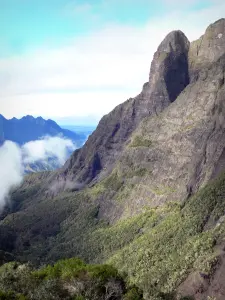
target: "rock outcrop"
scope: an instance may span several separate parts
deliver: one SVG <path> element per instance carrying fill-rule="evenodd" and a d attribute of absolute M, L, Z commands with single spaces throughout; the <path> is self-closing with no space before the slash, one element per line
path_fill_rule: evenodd
<path fill-rule="evenodd" d="M 211 64 L 215 62 L 224 54 L 225 40 L 225 19 L 221 19 L 210 25 L 206 30 L 205 34 L 203 35 L 197 40 L 191 43 L 190 47 L 189 56 L 189 70 L 191 78 L 193 78 L 198 75 L 202 68 L 207 68 Z"/>
<path fill-rule="evenodd" d="M 210 97 L 215 113 L 220 105 L 220 111 L 223 105 L 222 99 L 220 104 L 214 106 L 213 101 L 219 101 L 218 97 L 223 97 L 220 93 L 224 83 L 223 66 L 223 61 L 222 57 L 224 53 L 225 39 L 225 19 L 221 19 L 208 27 L 205 33 L 199 40 L 195 41 L 190 44 L 185 35 L 180 31 L 174 31 L 168 34 L 164 40 L 159 46 L 154 56 L 150 70 L 149 81 L 144 84 L 142 91 L 137 97 L 131 98 L 117 107 L 111 112 L 103 117 L 94 133 L 90 136 L 83 148 L 76 151 L 67 162 L 61 171 L 56 174 L 54 185 L 58 182 L 58 187 L 59 191 L 64 189 L 68 186 L 67 182 L 73 182 L 75 186 L 82 186 L 89 183 L 93 184 L 101 180 L 110 174 L 130 138 L 132 134 L 138 127 L 144 118 L 152 116 L 157 116 L 162 112 L 176 100 L 176 104 L 170 107 L 173 112 L 173 124 L 178 117 L 177 123 L 183 123 L 183 128 L 189 128 L 189 135 L 191 125 L 195 131 L 197 124 L 185 125 L 191 117 L 185 116 L 184 111 L 196 116 L 196 122 L 200 123 L 201 115 L 196 113 L 200 106 L 201 99 L 197 100 L 198 95 L 202 93 L 199 98 Z M 190 171 L 188 176 L 193 178 L 181 186 L 190 194 L 195 185 L 197 190 L 199 179 L 196 179 L 199 175 L 190 175 L 194 171 Z M 205 108 L 199 111 L 203 113 L 206 109 L 209 115 L 206 99 L 202 104 Z M 199 172 L 199 162 L 189 168 L 194 168 L 196 174 Z M 185 130 L 180 128 L 180 134 L 184 139 Z M 186 196 L 186 192 L 182 192 L 182 198 Z M 192 101 L 196 103 L 194 111 Z M 180 112 L 174 117 L 174 111 Z M 219 123 L 223 122 L 221 114 Z M 208 125 L 213 121 L 210 117 Z M 197 161 L 197 152 L 194 160 Z M 184 115 L 184 119 L 181 121 L 182 115 Z M 180 110 L 180 103 L 183 103 Z M 187 156 L 183 151 L 182 155 Z M 197 143 L 194 139 L 192 143 Z M 158 129 L 155 129 L 158 135 Z M 168 142 L 172 145 L 171 141 Z"/>
<path fill-rule="evenodd" d="M 146 117 L 153 115 L 158 114 L 176 99 L 176 98 L 189 83 L 188 66 L 188 59 L 189 42 L 185 35 L 180 31 L 172 31 L 164 40 L 160 45 L 154 56 L 150 72 L 149 81 L 144 84 L 142 91 L 137 97 L 131 98 L 117 107 L 111 112 L 103 117 L 94 133 L 90 137 L 82 149 L 75 151 L 58 176 L 58 179 L 63 176 L 65 184 L 68 180 L 77 183 L 86 183 L 95 182 L 103 178 L 110 173 L 116 161 L 120 155 L 125 143 L 141 121 Z M 60 183 L 60 189 L 64 186 Z"/>
<path fill-rule="evenodd" d="M 135 185 L 135 189 L 131 189 L 121 205 L 115 204 L 114 198 L 111 193 L 105 195 L 99 210 L 100 216 L 112 220 L 120 218 L 124 214 L 135 214 L 145 205 L 157 206 L 164 203 L 172 197 L 175 200 L 184 201 L 217 174 L 221 171 L 221 165 L 225 164 L 224 146 L 225 140 L 224 100 L 225 96 L 224 88 L 225 50 L 225 20 L 221 19 L 208 27 L 204 35 L 197 41 L 190 43 L 184 34 L 180 31 L 174 31 L 168 34 L 155 53 L 150 70 L 149 81 L 144 84 L 142 92 L 136 97 L 130 99 L 118 106 L 110 113 L 102 118 L 96 130 L 89 138 L 84 147 L 75 152 L 60 171 L 55 174 L 53 184 L 55 194 L 70 187 L 77 190 L 88 184 L 93 185 L 107 177 L 113 170 L 119 174 L 125 184 L 129 186 Z M 132 169 L 140 169 L 147 170 L 147 175 L 140 178 L 126 178 L 127 173 L 132 173 Z M 131 146 L 135 137 L 149 141 L 150 146 L 146 147 L 142 145 Z"/>

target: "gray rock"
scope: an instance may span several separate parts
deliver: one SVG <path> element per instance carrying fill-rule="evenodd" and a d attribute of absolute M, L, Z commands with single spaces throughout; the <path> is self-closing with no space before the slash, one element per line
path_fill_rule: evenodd
<path fill-rule="evenodd" d="M 127 101 L 118 106 L 111 112 L 103 117 L 94 133 L 90 136 L 83 148 L 75 152 L 58 175 L 57 178 L 63 177 L 70 181 L 84 183 L 96 182 L 109 174 L 114 166 L 126 142 L 143 118 L 158 114 L 172 102 L 173 102 L 180 93 L 189 83 L 188 68 L 188 58 L 189 42 L 184 34 L 180 31 L 172 31 L 164 40 L 160 45 L 154 56 L 149 77 L 149 81 L 144 84 L 142 91 L 137 97 L 128 99 Z"/>
<path fill-rule="evenodd" d="M 189 56 L 189 66 L 190 70 L 191 78 L 195 77 L 203 67 L 207 67 L 212 63 L 217 61 L 224 53 L 225 43 L 225 19 L 223 18 L 210 25 L 206 30 L 205 34 L 195 41 L 191 43 L 190 47 Z"/>

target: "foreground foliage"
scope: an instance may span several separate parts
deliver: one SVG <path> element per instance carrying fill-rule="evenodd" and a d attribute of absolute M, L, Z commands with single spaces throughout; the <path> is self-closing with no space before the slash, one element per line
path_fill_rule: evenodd
<path fill-rule="evenodd" d="M 224 220 L 225 202 L 225 174 L 222 174 L 219 178 L 182 203 L 171 201 L 161 207 L 153 208 L 146 207 L 142 212 L 135 216 L 120 220 L 110 225 L 98 217 L 99 210 L 96 198 L 104 194 L 106 187 L 102 188 L 98 186 L 78 193 L 67 193 L 59 195 L 50 201 L 44 199 L 35 204 L 35 211 L 32 206 L 26 210 L 26 215 L 22 211 L 6 218 L 2 223 L 6 227 L 13 228 L 13 234 L 17 236 L 14 253 L 22 259 L 39 263 L 44 260 L 52 263 L 63 257 L 71 257 L 76 256 L 81 257 L 88 263 L 100 263 L 105 262 L 116 267 L 121 275 L 128 274 L 127 280 L 129 284 L 137 286 L 144 291 L 144 299 L 172 299 L 170 295 L 176 290 L 179 285 L 191 272 L 198 271 L 210 276 L 217 260 L 217 255 L 215 251 L 215 246 L 221 243 L 225 234 Z M 37 276 L 42 282 L 51 286 L 60 280 L 69 280 L 70 271 L 66 265 L 64 270 L 59 271 L 60 262 L 54 268 L 48 267 L 44 270 L 38 271 Z M 115 180 L 107 181 L 107 189 L 115 190 Z M 86 268 L 85 274 L 91 274 L 96 271 Z M 53 274 L 61 274 L 54 278 Z M 136 292 L 129 291 L 130 295 Z M 45 289 L 43 285 L 38 286 Z M 76 272 L 72 275 L 77 276 Z"/>
<path fill-rule="evenodd" d="M 0 267 L 0 299 L 6 299 L 24 300 L 32 299 L 36 300 L 49 299 L 61 299 L 76 300 L 93 299 L 91 300 L 112 299 L 137 300 L 142 299 L 142 294 L 140 290 L 135 287 L 128 287 L 124 279 L 120 276 L 115 268 L 109 265 L 88 265 L 79 259 L 73 257 L 72 259 L 62 260 L 53 265 L 48 265 L 37 270 L 33 269 L 29 264 L 21 264 L 14 262 L 7 263 Z"/>

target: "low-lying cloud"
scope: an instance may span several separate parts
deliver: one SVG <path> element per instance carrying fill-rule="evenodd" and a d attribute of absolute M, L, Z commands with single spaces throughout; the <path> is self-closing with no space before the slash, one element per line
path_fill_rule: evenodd
<path fill-rule="evenodd" d="M 14 187 L 20 184 L 22 180 L 23 171 L 22 162 L 22 156 L 21 149 L 14 143 L 10 141 L 6 141 L 0 149 L 0 204 L 0 212 L 2 209 L 7 199 L 10 190 Z"/>
<path fill-rule="evenodd" d="M 10 191 L 21 183 L 23 179 L 24 173 L 24 166 L 31 163 L 40 162 L 47 163 L 48 159 L 52 157 L 61 165 L 64 163 L 67 158 L 68 154 L 76 148 L 71 140 L 58 137 L 45 137 L 39 140 L 29 142 L 20 147 L 16 143 L 9 141 L 5 141 L 3 145 L 0 148 L 0 211 L 2 210 L 9 196 Z"/>
<path fill-rule="evenodd" d="M 23 159 L 24 163 L 33 163 L 37 161 L 44 161 L 53 156 L 58 160 L 59 164 L 63 164 L 65 161 L 67 157 L 68 151 L 71 151 L 75 149 L 75 147 L 72 141 L 68 139 L 63 139 L 59 137 L 45 137 L 45 138 L 41 140 L 33 141 L 27 143 L 22 147 Z"/>

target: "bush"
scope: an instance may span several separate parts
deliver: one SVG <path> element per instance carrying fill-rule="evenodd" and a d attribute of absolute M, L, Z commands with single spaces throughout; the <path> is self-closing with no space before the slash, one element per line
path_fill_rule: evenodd
<path fill-rule="evenodd" d="M 25 300 L 27 299 L 24 295 L 20 294 L 16 294 L 12 292 L 6 292 L 0 291 L 0 300 Z"/>
<path fill-rule="evenodd" d="M 0 269 L 0 286 L 2 290 L 0 293 L 0 299 L 23 300 L 40 300 L 44 299 L 53 300 L 59 300 L 63 299 L 68 300 L 88 300 L 121 299 L 126 290 L 126 284 L 123 278 L 119 275 L 117 270 L 112 265 L 92 265 L 86 264 L 78 258 L 60 260 L 53 265 L 44 266 L 38 270 L 33 269 L 27 265 L 22 265 L 18 263 L 14 262 L 3 265 Z M 10 288 L 13 292 L 8 292 Z M 24 294 L 17 294 L 21 292 Z"/>
<path fill-rule="evenodd" d="M 143 136 L 137 135 L 133 138 L 133 139 L 129 146 L 132 147 L 150 147 L 152 145 L 152 141 L 144 138 Z"/>
<path fill-rule="evenodd" d="M 113 191 L 118 191 L 122 186 L 123 185 L 123 181 L 118 174 L 114 172 L 110 176 L 105 179 L 103 183 L 104 183 L 104 187 L 110 189 L 115 190 Z"/>
<path fill-rule="evenodd" d="M 138 288 L 134 287 L 130 289 L 129 289 L 127 293 L 124 295 L 123 300 L 139 300 L 143 299 L 143 294 Z"/>

